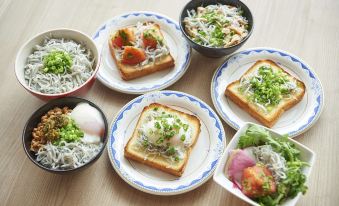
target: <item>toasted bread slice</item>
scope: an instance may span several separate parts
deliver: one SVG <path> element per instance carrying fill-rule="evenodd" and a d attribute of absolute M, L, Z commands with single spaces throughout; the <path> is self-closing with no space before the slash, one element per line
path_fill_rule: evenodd
<path fill-rule="evenodd" d="M 123 80 L 131 80 L 140 77 L 148 75 L 156 72 L 159 71 L 172 68 L 175 64 L 174 60 L 170 53 L 169 53 L 158 58 L 153 62 L 149 64 L 143 66 L 133 65 L 124 64 L 119 60 L 117 59 L 116 54 L 116 49 L 113 45 L 111 40 L 109 40 L 109 46 L 111 54 L 120 72 L 121 76 Z M 158 34 L 159 35 L 163 37 L 163 35 L 158 24 L 153 24 L 154 29 L 155 29 Z M 130 27 L 130 29 L 135 29 L 135 27 Z"/>
<path fill-rule="evenodd" d="M 200 120 L 196 116 L 185 113 L 157 103 L 153 103 L 144 108 L 140 116 L 132 136 L 129 140 L 124 149 L 124 155 L 126 158 L 134 160 L 173 175 L 177 176 L 181 176 L 183 173 L 189 158 L 190 153 L 193 147 L 197 140 L 200 133 Z M 138 132 L 149 113 L 151 111 L 156 107 L 166 112 L 177 116 L 181 119 L 184 119 L 189 124 L 192 129 L 192 140 L 190 145 L 186 148 L 184 153 L 183 158 L 178 161 L 172 162 L 168 161 L 167 159 L 160 155 L 153 154 L 149 154 L 143 147 L 138 144 L 139 133 Z"/>
<path fill-rule="evenodd" d="M 239 80 L 235 81 L 228 85 L 225 91 L 225 95 L 229 98 L 240 107 L 250 114 L 253 117 L 264 125 L 268 127 L 272 127 L 283 113 L 301 101 L 305 93 L 306 89 L 305 84 L 299 80 L 292 76 L 280 67 L 274 62 L 270 60 L 258 60 Z M 248 98 L 239 91 L 240 79 L 245 76 L 250 75 L 258 69 L 264 65 L 269 65 L 275 70 L 280 70 L 288 75 L 288 78 L 293 81 L 296 81 L 297 89 L 292 93 L 290 98 L 285 98 L 281 100 L 279 104 L 274 107 L 270 112 L 266 112 L 261 108 L 249 101 Z"/>

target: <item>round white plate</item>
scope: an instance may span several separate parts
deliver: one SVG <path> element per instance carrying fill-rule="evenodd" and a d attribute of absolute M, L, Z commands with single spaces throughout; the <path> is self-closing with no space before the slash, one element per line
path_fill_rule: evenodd
<path fill-rule="evenodd" d="M 115 17 L 104 24 L 99 28 L 93 37 L 93 39 L 101 53 L 101 65 L 97 77 L 103 84 L 112 89 L 120 92 L 132 94 L 142 94 L 151 91 L 164 89 L 179 80 L 186 71 L 189 65 L 191 57 L 191 49 L 190 47 L 184 38 L 178 25 L 175 21 L 165 16 L 156 13 L 143 11 L 144 12 L 136 12 L 123 14 Z M 127 26 L 135 25 L 139 20 L 140 22 L 151 21 L 155 22 L 160 25 L 160 27 L 166 42 L 170 49 L 170 52 L 175 61 L 175 66 L 173 68 L 158 72 L 132 80 L 126 81 L 121 78 L 119 71 L 113 59 L 112 59 L 108 44 L 108 38 L 111 32 Z"/>
<path fill-rule="evenodd" d="M 306 86 L 306 92 L 301 102 L 296 105 L 284 113 L 279 119 L 272 129 L 282 134 L 287 134 L 291 137 L 294 137 L 306 131 L 316 122 L 320 115 L 324 104 L 324 95 L 321 83 L 317 76 L 311 68 L 300 59 L 297 57 L 284 51 L 270 48 L 253 48 L 235 54 L 228 58 L 226 62 L 221 65 L 221 67 L 216 70 L 211 83 L 211 94 L 214 106 L 221 117 L 232 127 L 237 130 L 247 122 L 252 122 L 260 124 L 258 121 L 251 117 L 248 113 L 244 111 L 224 95 L 225 90 L 228 84 L 240 78 L 244 72 L 248 70 L 256 61 L 261 60 L 268 59 L 272 60 L 292 75 L 304 82 Z"/>
<path fill-rule="evenodd" d="M 118 174 L 130 185 L 142 191 L 153 194 L 162 195 L 171 195 L 183 193 L 191 190 L 201 185 L 211 177 L 216 165 L 224 150 L 226 142 L 224 131 L 222 124 L 215 112 L 205 103 L 199 99 L 195 97 L 181 92 L 164 90 L 166 91 L 151 92 L 138 97 L 132 100 L 121 109 L 113 121 L 111 126 L 108 147 L 108 152 L 111 163 Z M 124 156 L 124 147 L 131 136 L 140 115 L 144 107 L 155 102 L 166 105 L 181 111 L 193 114 L 199 118 L 201 125 L 201 131 L 197 141 L 192 150 L 186 167 L 182 177 L 177 177 L 127 159 Z"/>

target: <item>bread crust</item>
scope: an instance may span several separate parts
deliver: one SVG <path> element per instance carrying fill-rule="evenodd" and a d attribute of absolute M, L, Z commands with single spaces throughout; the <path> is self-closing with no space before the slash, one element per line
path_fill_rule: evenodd
<path fill-rule="evenodd" d="M 269 116 L 263 113 L 261 110 L 257 109 L 255 105 L 247 100 L 245 97 L 232 89 L 238 86 L 241 78 L 231 83 L 226 87 L 225 94 L 230 99 L 241 108 L 251 115 L 254 118 L 260 122 L 264 125 L 270 128 L 273 127 L 283 113 L 294 106 L 301 101 L 305 93 L 306 89 L 305 84 L 291 75 L 279 66 L 274 62 L 270 60 L 259 60 L 249 69 L 242 75 L 242 77 L 249 74 L 255 70 L 260 64 L 265 63 L 277 68 L 281 70 L 297 81 L 297 85 L 301 90 L 301 92 L 294 94 L 293 98 L 291 98 L 283 103 L 284 104 L 279 104 L 277 109 Z"/>
<path fill-rule="evenodd" d="M 160 170 L 167 173 L 177 176 L 182 176 L 188 161 L 191 151 L 197 140 L 200 133 L 200 120 L 196 116 L 192 115 L 182 112 L 161 104 L 153 103 L 148 106 L 144 107 L 144 108 L 138 120 L 137 125 L 131 137 L 127 143 L 124 149 L 124 156 L 129 159 L 134 160 L 141 163 Z M 141 125 L 141 120 L 143 119 L 143 115 L 149 110 L 151 110 L 156 107 L 161 108 L 170 113 L 175 113 L 179 116 L 189 121 L 195 127 L 196 131 L 194 132 L 195 136 L 191 138 L 193 138 L 191 146 L 186 149 L 185 153 L 185 157 L 175 166 L 169 165 L 168 162 L 164 161 L 165 159 L 160 156 L 153 156 L 150 158 L 146 157 L 147 153 L 141 151 L 137 151 L 133 149 L 132 145 L 134 141 L 138 138 L 138 129 Z"/>
<path fill-rule="evenodd" d="M 155 60 L 154 64 L 150 64 L 140 67 L 134 65 L 130 65 L 124 64 L 116 58 L 115 53 L 115 49 L 110 38 L 108 42 L 111 55 L 119 70 L 121 75 L 122 79 L 127 81 L 151 74 L 156 72 L 159 71 L 172 68 L 175 64 L 174 58 L 172 57 L 170 53 Z M 158 24 L 154 24 L 154 25 L 158 30 L 159 34 L 163 37 L 163 35 Z"/>

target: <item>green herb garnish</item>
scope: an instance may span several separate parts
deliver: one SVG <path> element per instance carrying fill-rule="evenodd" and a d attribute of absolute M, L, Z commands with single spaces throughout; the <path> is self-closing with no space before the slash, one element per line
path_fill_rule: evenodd
<path fill-rule="evenodd" d="M 156 142 L 156 144 L 160 144 L 164 142 L 164 137 L 160 137 Z"/>
<path fill-rule="evenodd" d="M 211 34 L 211 36 L 210 43 L 214 46 L 220 47 L 223 46 L 224 42 L 225 35 L 222 31 L 222 27 L 218 26 L 216 26 L 214 30 Z"/>
<path fill-rule="evenodd" d="M 186 137 L 184 134 L 182 135 L 181 135 L 180 139 L 182 140 L 180 141 L 185 141 Z"/>
<path fill-rule="evenodd" d="M 73 62 L 72 58 L 69 53 L 62 51 L 53 51 L 51 52 L 43 58 L 43 71 L 46 73 L 62 74 L 66 72 L 71 72 L 71 67 Z"/>
<path fill-rule="evenodd" d="M 184 131 L 187 131 L 189 127 L 189 126 L 190 125 L 186 124 L 181 125 L 183 126 Z"/>
<path fill-rule="evenodd" d="M 177 152 L 176 151 L 175 147 L 171 146 L 166 150 L 166 154 L 169 156 L 173 155 Z"/>
<path fill-rule="evenodd" d="M 61 128 L 60 127 L 59 134 L 59 138 L 52 143 L 55 145 L 60 145 L 61 140 L 62 141 L 69 142 L 76 142 L 80 140 L 84 135 L 84 132 L 80 130 L 80 128 L 76 125 L 74 120 L 73 119 L 69 119 L 68 124 Z"/>
<path fill-rule="evenodd" d="M 165 138 L 168 139 L 169 139 L 174 136 L 176 132 L 172 130 L 173 131 L 166 132 L 164 135 Z"/>
<path fill-rule="evenodd" d="M 249 23 L 243 15 L 243 10 L 232 6 L 218 4 L 216 5 L 211 5 L 204 7 L 198 7 L 196 11 L 192 10 L 187 12 L 190 14 L 184 20 L 185 25 L 185 29 L 192 39 L 195 42 L 204 46 L 220 48 L 224 47 L 228 47 L 237 44 L 249 33 L 246 27 Z M 233 38 L 238 32 L 239 35 Z"/>
<path fill-rule="evenodd" d="M 249 86 L 252 93 L 248 95 L 250 101 L 264 106 L 269 109 L 274 106 L 279 104 L 283 97 L 285 95 L 289 94 L 293 89 L 285 85 L 290 81 L 285 73 L 281 71 L 275 71 L 269 66 L 261 66 L 258 70 L 258 74 L 250 78 L 249 82 Z M 240 92 L 243 92 L 247 90 L 248 84 L 245 89 L 244 85 L 239 88 Z"/>
<path fill-rule="evenodd" d="M 161 126 L 159 122 L 155 122 L 155 128 L 160 129 L 161 129 Z"/>
<path fill-rule="evenodd" d="M 128 40 L 128 37 L 125 31 L 124 30 L 120 30 L 119 32 L 119 36 L 121 37 L 125 44 Z"/>
<path fill-rule="evenodd" d="M 131 59 L 135 57 L 134 56 L 132 53 L 127 53 L 127 59 Z"/>
<path fill-rule="evenodd" d="M 150 143 L 146 140 L 142 140 L 144 141 L 142 143 L 144 147 L 147 147 L 149 144 Z"/>
<path fill-rule="evenodd" d="M 153 151 L 159 152 L 159 155 L 164 155 L 169 157 L 173 160 L 180 161 L 179 154 L 180 150 L 176 147 L 179 145 L 173 145 L 173 142 L 170 140 L 176 135 L 183 143 L 187 138 L 188 133 L 182 134 L 183 130 L 186 131 L 189 129 L 189 125 L 184 123 L 183 120 L 179 119 L 177 115 L 168 113 L 169 112 L 161 111 L 159 107 L 155 107 L 151 110 L 158 112 L 153 113 L 148 116 L 147 120 L 151 122 L 151 127 L 148 126 L 139 130 L 139 135 L 141 136 L 140 143 L 144 148 Z"/>
<path fill-rule="evenodd" d="M 155 29 L 147 29 L 149 30 L 145 30 L 143 33 L 143 37 L 146 39 L 150 39 L 155 40 L 161 45 L 163 45 L 163 38 L 157 34 Z"/>

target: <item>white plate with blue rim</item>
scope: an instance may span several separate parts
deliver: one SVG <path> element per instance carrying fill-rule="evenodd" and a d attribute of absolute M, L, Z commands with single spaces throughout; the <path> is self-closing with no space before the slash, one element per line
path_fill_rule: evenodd
<path fill-rule="evenodd" d="M 260 123 L 239 107 L 224 95 L 227 85 L 241 77 L 256 61 L 260 60 L 269 59 L 275 62 L 286 71 L 298 79 L 305 83 L 306 88 L 306 92 L 302 100 L 296 105 L 284 113 L 279 119 L 275 125 L 271 128 L 281 134 L 288 134 L 291 138 L 301 134 L 311 128 L 318 119 L 322 111 L 324 103 L 324 94 L 322 85 L 319 79 L 313 70 L 302 60 L 294 55 L 281 50 L 270 48 L 252 48 L 236 53 L 231 56 L 216 70 L 211 83 L 211 94 L 213 103 L 217 111 L 224 121 L 232 127 L 237 130 L 247 122 Z"/>
<path fill-rule="evenodd" d="M 98 80 L 111 89 L 124 93 L 133 94 L 143 94 L 147 92 L 163 89 L 173 84 L 183 76 L 189 66 L 191 58 L 191 48 L 183 36 L 177 22 L 161 14 L 147 11 L 136 12 L 126 13 L 115 17 L 108 21 L 98 28 L 93 37 L 93 39 L 101 53 L 101 64 L 97 76 Z M 160 25 L 160 27 L 167 45 L 169 46 L 170 52 L 175 61 L 175 65 L 173 68 L 158 72 L 132 80 L 126 81 L 121 78 L 119 71 L 111 55 L 108 44 L 108 40 L 110 33 L 124 27 L 134 25 L 138 22 L 144 22 L 147 21 L 152 21 Z"/>
<path fill-rule="evenodd" d="M 108 147 L 108 152 L 111 163 L 116 172 L 129 184 L 135 188 L 148 193 L 159 195 L 173 195 L 187 192 L 196 188 L 208 180 L 212 175 L 217 163 L 223 152 L 226 144 L 226 139 L 222 123 L 216 114 L 206 103 L 195 97 L 185 93 L 174 91 L 165 90 L 161 91 L 151 92 L 140 96 L 127 103 L 118 113 L 111 125 Z M 175 109 L 188 113 L 193 114 L 199 118 L 201 125 L 201 131 L 195 145 L 192 150 L 184 172 L 180 178 L 163 172 L 142 164 L 125 158 L 124 155 L 124 147 L 134 131 L 138 119 L 144 107 L 154 102 L 166 105 Z"/>

